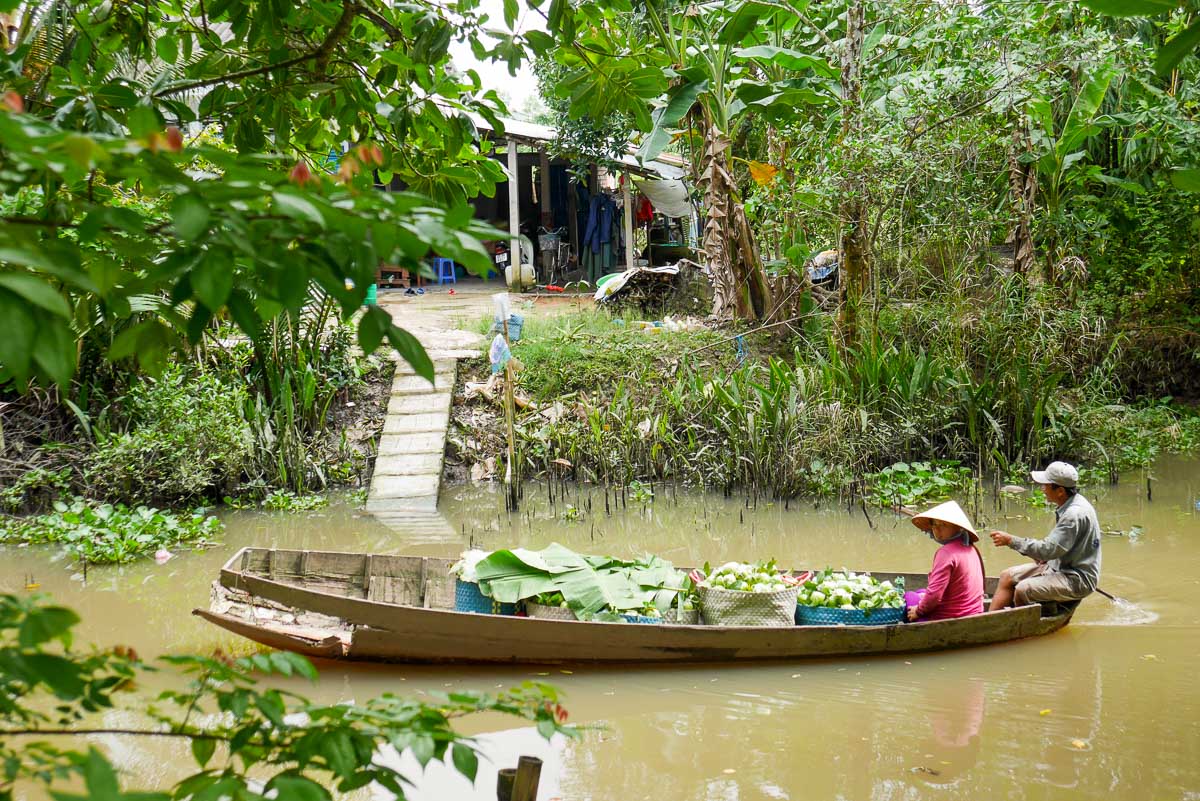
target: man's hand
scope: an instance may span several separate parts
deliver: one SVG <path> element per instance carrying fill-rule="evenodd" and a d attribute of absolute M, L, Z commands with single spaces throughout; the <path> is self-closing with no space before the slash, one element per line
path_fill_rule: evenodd
<path fill-rule="evenodd" d="M 914 606 L 909 608 L 906 613 L 907 620 L 911 622 L 915 622 L 918 616 L 917 613 L 917 608 L 918 607 Z"/>
<path fill-rule="evenodd" d="M 990 532 L 990 536 L 993 542 L 994 546 L 999 547 L 1009 546 L 1013 540 L 1013 536 L 1004 531 L 994 530 Z"/>

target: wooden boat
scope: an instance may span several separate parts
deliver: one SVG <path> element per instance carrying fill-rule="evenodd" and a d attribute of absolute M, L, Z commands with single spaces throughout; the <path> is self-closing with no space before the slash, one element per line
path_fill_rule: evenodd
<path fill-rule="evenodd" d="M 276 549 L 244 548 L 228 561 L 214 585 L 211 609 L 196 609 L 193 613 L 219 626 L 264 645 L 317 658 L 403 662 L 516 663 L 667 663 L 730 662 L 936 651 L 1006 642 L 1055 632 L 1069 623 L 1075 604 L 1045 609 L 1037 604 L 953 620 L 873 626 L 720 627 L 699 625 L 656 625 L 548 620 L 453 611 L 455 578 L 448 573 L 452 559 Z M 875 572 L 880 580 L 903 576 L 909 590 L 924 587 L 924 574 Z M 985 589 L 994 593 L 997 579 L 988 577 Z"/>

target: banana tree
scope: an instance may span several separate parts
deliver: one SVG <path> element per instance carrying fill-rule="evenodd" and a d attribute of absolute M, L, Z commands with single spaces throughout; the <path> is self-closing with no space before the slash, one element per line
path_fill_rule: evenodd
<path fill-rule="evenodd" d="M 1093 178 L 1122 185 L 1141 192 L 1140 186 L 1109 177 L 1096 170 L 1087 171 L 1085 143 L 1100 131 L 1099 111 L 1115 72 L 1111 66 L 1103 66 L 1086 77 L 1061 125 L 1056 124 L 1053 103 L 1045 97 L 1037 97 L 1029 101 L 1028 106 L 1033 148 L 1027 158 L 1035 163 L 1039 186 L 1050 227 L 1044 243 L 1048 269 L 1057 262 L 1059 237 L 1054 229 L 1073 181 Z"/>
<path fill-rule="evenodd" d="M 721 2 L 698 5 L 651 1 L 621 8 L 599 3 L 572 4 L 555 0 L 548 15 L 551 30 L 565 46 L 558 57 L 574 72 L 563 88 L 571 94 L 573 113 L 596 116 L 619 109 L 627 110 L 644 135 L 638 157 L 652 160 L 684 131 L 693 144 L 692 174 L 704 198 L 705 218 L 702 246 L 714 285 L 714 316 L 769 319 L 777 308 L 734 177 L 735 144 L 739 132 L 755 115 L 768 117 L 834 102 L 833 71 L 824 60 L 780 44 L 795 37 L 803 22 L 803 7 L 753 2 Z"/>

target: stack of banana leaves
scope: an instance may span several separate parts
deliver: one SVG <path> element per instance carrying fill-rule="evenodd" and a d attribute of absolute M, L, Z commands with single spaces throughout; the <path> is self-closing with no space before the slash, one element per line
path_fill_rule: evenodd
<path fill-rule="evenodd" d="M 668 611 L 679 594 L 690 592 L 691 581 L 670 563 L 656 556 L 630 560 L 607 556 L 580 554 L 556 543 L 540 551 L 518 549 L 494 551 L 475 566 L 481 592 L 501 603 L 511 603 L 559 592 L 579 620 L 611 620 L 622 614 L 642 614 L 655 610 L 660 616 Z"/>

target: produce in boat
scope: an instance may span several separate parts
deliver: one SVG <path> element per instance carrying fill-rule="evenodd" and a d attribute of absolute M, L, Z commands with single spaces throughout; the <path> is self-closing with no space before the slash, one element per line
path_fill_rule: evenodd
<path fill-rule="evenodd" d="M 753 564 L 741 562 L 728 562 L 712 571 L 706 563 L 705 570 L 706 578 L 697 583 L 710 587 L 743 592 L 774 592 L 786 589 L 792 583 L 778 568 L 773 558 L 769 561 Z"/>
<path fill-rule="evenodd" d="M 869 575 L 844 571 L 834 571 L 828 568 L 811 576 L 802 584 L 797 597 L 797 605 L 862 611 L 890 608 L 904 608 L 904 584 L 902 577 L 892 581 L 880 581 Z"/>

